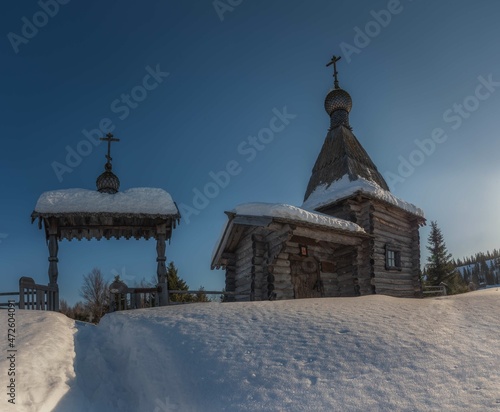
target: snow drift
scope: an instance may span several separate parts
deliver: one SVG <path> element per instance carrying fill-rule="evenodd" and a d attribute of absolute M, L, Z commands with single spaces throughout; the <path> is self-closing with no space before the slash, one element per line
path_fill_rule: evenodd
<path fill-rule="evenodd" d="M 378 295 L 355 298 L 332 298 L 266 302 L 193 304 L 115 313 L 106 316 L 97 327 L 74 323 L 60 314 L 17 311 L 19 355 L 18 405 L 16 411 L 255 411 L 477 411 L 500 410 L 500 291 L 491 289 L 458 296 L 424 299 L 401 299 Z M 2 357 L 0 370 L 6 371 L 6 360 Z M 6 313 L 1 311 L 1 322 L 5 325 Z M 2 372 L 2 387 L 7 375 Z"/>

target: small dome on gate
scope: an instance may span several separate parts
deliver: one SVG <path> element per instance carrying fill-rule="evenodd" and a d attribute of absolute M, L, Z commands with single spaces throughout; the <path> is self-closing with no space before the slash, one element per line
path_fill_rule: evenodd
<path fill-rule="evenodd" d="M 118 192 L 120 186 L 120 182 L 118 177 L 112 172 L 112 166 L 109 162 L 105 164 L 105 171 L 97 178 L 96 182 L 97 190 L 102 193 L 114 194 Z"/>

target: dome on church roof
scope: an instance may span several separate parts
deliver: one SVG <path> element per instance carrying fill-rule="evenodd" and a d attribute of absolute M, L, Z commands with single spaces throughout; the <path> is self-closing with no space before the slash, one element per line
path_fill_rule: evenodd
<path fill-rule="evenodd" d="M 113 194 L 117 193 L 119 188 L 120 184 L 119 178 L 112 172 L 112 167 L 109 162 L 105 164 L 105 171 L 97 178 L 96 182 L 97 190 L 102 193 L 106 193 Z"/>
<path fill-rule="evenodd" d="M 344 90 L 340 88 L 336 88 L 329 92 L 325 99 L 325 104 L 324 102 L 326 112 L 331 116 L 332 113 L 337 110 L 344 110 L 349 113 L 352 107 L 352 100 L 350 95 Z"/>

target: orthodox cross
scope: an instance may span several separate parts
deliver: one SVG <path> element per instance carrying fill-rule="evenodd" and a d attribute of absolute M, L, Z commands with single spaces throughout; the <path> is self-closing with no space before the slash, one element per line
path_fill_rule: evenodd
<path fill-rule="evenodd" d="M 334 55 L 331 60 L 326 66 L 327 67 L 333 64 L 334 68 L 334 74 L 333 72 L 334 81 L 334 85 L 335 89 L 338 89 L 339 87 L 338 79 L 337 75 L 338 75 L 336 64 L 336 62 L 340 60 L 342 56 L 338 56 L 338 57 Z"/>
<path fill-rule="evenodd" d="M 120 141 L 120 139 L 114 138 L 112 134 L 110 133 L 108 133 L 105 138 L 100 138 L 100 140 L 109 142 L 108 143 L 108 152 L 106 156 L 108 163 L 110 163 L 112 159 L 110 155 L 111 142 L 118 141 Z"/>

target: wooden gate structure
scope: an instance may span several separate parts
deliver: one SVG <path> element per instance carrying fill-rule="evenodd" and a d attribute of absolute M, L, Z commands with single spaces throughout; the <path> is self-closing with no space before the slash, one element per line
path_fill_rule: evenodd
<path fill-rule="evenodd" d="M 169 303 L 166 275 L 166 241 L 171 238 L 172 231 L 180 221 L 180 214 L 175 203 L 168 192 L 158 188 L 140 188 L 130 189 L 124 192 L 118 192 L 120 181 L 112 171 L 110 148 L 110 143 L 118 140 L 110 133 L 100 139 L 108 142 L 108 151 L 106 158 L 105 170 L 96 180 L 97 190 L 75 189 L 58 190 L 42 193 L 31 216 L 33 222 L 37 220 L 40 229 L 44 228 L 49 251 L 49 288 L 56 291 L 56 301 L 51 310 L 58 310 L 58 242 L 64 239 L 68 240 L 95 239 L 125 238 L 146 239 L 154 238 L 156 240 L 158 285 L 162 290 L 159 297 L 159 304 L 163 306 Z"/>

